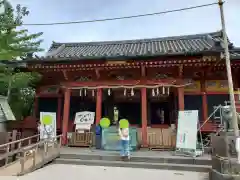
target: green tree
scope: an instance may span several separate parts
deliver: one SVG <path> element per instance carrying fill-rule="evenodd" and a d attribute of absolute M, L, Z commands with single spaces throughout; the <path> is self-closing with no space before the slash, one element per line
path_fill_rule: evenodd
<path fill-rule="evenodd" d="M 35 92 L 36 86 L 39 81 L 41 77 L 38 73 L 32 72 L 21 72 L 18 68 L 14 67 L 11 67 L 2 65 L 0 69 L 0 94 L 7 96 L 8 96 L 9 102 L 10 105 L 17 119 L 22 119 L 27 116 L 30 115 L 33 108 L 33 104 L 35 95 Z"/>
<path fill-rule="evenodd" d="M 22 30 L 17 29 L 22 25 L 23 21 L 23 17 L 29 15 L 29 12 L 26 7 L 22 7 L 21 5 L 17 5 L 15 10 L 8 1 L 5 0 L 1 2 L 5 7 L 4 13 L 0 14 L 0 61 L 4 62 L 19 59 L 23 59 L 36 52 L 43 51 L 40 47 L 42 40 L 37 40 L 43 33 L 29 34 L 26 29 Z M 37 83 L 40 79 L 40 75 L 38 73 L 30 72 L 21 72 L 18 68 L 10 66 L 4 65 L 9 63 L 0 63 L 0 94 L 8 96 L 9 103 L 17 119 L 21 119 L 26 116 L 30 114 L 33 104 L 35 93 L 35 88 Z"/>
<path fill-rule="evenodd" d="M 35 52 L 42 51 L 40 47 L 42 40 L 36 40 L 43 34 L 42 32 L 33 34 L 29 34 L 27 29 L 17 30 L 19 29 L 16 28 L 21 26 L 23 22 L 23 18 L 28 15 L 29 15 L 29 12 L 26 7 L 22 7 L 21 5 L 17 5 L 16 9 L 13 8 L 8 1 L 4 0 L 1 5 L 5 7 L 5 12 L 1 14 L 0 15 L 0 60 L 13 60 L 20 57 L 24 58 L 31 54 Z"/>

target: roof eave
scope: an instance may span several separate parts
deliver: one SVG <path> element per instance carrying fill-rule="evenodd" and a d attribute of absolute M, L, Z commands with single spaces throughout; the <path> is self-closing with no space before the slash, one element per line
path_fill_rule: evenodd
<path fill-rule="evenodd" d="M 190 56 L 203 55 L 211 53 L 219 53 L 223 51 L 221 50 L 203 50 L 205 51 L 186 52 L 170 53 L 172 52 L 166 53 L 161 53 L 141 55 L 132 55 L 114 56 L 100 57 L 96 56 L 82 57 L 42 57 L 35 59 L 31 59 L 23 60 L 23 62 L 28 63 L 41 63 L 43 62 L 48 63 L 57 62 L 55 63 L 64 62 L 70 62 L 69 60 L 71 60 L 71 62 L 76 61 L 93 60 L 108 60 L 131 59 L 150 58 L 154 57 L 158 57 L 181 56 Z"/>

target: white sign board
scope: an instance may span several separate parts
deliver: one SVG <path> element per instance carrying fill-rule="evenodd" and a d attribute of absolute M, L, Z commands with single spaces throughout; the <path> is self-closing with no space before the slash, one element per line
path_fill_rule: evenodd
<path fill-rule="evenodd" d="M 197 136 L 198 122 L 198 110 L 187 110 L 185 111 L 179 111 L 178 119 L 177 136 L 176 148 L 181 149 L 187 149 L 196 151 Z"/>
<path fill-rule="evenodd" d="M 56 113 L 54 112 L 40 112 L 40 127 L 38 127 L 40 132 L 40 139 L 44 139 L 51 138 L 49 139 L 56 137 Z"/>
<path fill-rule="evenodd" d="M 95 116 L 95 112 L 85 111 L 81 112 L 77 112 L 75 116 L 75 120 L 74 122 L 76 126 L 76 130 L 81 129 L 85 129 L 89 130 L 91 126 L 94 122 Z"/>

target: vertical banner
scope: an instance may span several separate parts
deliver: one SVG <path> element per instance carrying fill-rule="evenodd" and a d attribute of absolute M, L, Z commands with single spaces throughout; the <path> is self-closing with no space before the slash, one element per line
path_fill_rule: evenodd
<path fill-rule="evenodd" d="M 56 136 L 56 113 L 54 112 L 40 112 L 40 123 L 41 121 L 40 130 L 40 139 L 47 139 L 51 138 L 50 139 Z"/>
<path fill-rule="evenodd" d="M 197 137 L 198 123 L 198 110 L 188 110 L 184 111 L 179 111 L 178 120 L 177 136 L 176 149 L 182 151 L 196 152 Z"/>

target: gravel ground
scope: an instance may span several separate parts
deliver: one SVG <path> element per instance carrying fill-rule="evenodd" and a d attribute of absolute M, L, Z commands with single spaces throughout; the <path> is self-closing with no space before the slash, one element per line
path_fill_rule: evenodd
<path fill-rule="evenodd" d="M 77 180 L 81 179 L 86 180 L 113 180 L 111 179 L 117 180 L 121 180 L 127 176 L 127 179 L 132 180 L 136 179 L 141 180 L 145 180 L 149 178 L 152 180 L 166 179 L 173 180 L 206 180 L 208 175 L 206 173 L 174 171 L 163 170 L 141 169 L 131 168 L 109 167 L 90 166 L 74 165 L 68 165 L 54 164 L 45 167 L 34 172 L 21 177 L 1 177 L 0 179 L 7 180 L 49 180 L 53 179 L 58 180 Z"/>

